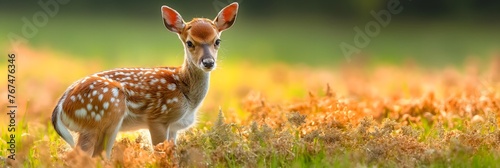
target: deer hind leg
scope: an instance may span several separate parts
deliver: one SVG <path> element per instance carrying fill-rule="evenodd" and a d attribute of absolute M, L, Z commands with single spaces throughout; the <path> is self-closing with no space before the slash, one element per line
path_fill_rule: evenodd
<path fill-rule="evenodd" d="M 98 135 L 95 146 L 94 147 L 94 152 L 92 156 L 93 157 L 100 156 L 102 154 L 103 148 L 103 141 L 107 135 L 108 134 L 100 134 L 102 135 Z"/>
<path fill-rule="evenodd" d="M 92 156 L 94 152 L 94 148 L 96 143 L 98 139 L 98 134 L 95 132 L 81 132 L 78 138 L 77 145 L 75 146 L 80 147 L 81 150 L 87 153 L 91 156 Z"/>
<path fill-rule="evenodd" d="M 94 149 L 94 156 L 101 155 L 103 150 L 106 150 L 106 158 L 110 160 L 111 151 L 117 135 L 122 126 L 123 121 L 125 117 L 126 106 L 125 103 L 125 96 L 122 94 L 118 94 L 114 96 L 117 100 L 112 101 L 108 108 L 106 112 L 105 111 L 102 119 L 112 121 L 100 129 L 102 130 L 100 134 L 97 143 Z M 110 114 L 112 115 L 105 115 Z"/>
<path fill-rule="evenodd" d="M 95 148 L 94 149 L 94 153 L 93 157 L 101 155 L 104 150 L 106 150 L 106 158 L 109 159 L 110 157 L 111 151 L 122 122 L 123 119 L 116 124 L 117 125 L 112 125 L 103 133 L 105 134 L 99 135 L 99 136 L 96 142 Z"/>
<path fill-rule="evenodd" d="M 116 139 L 116 137 L 121 127 L 123 120 L 124 117 L 123 117 L 115 124 L 113 124 L 107 129 L 103 135 L 101 135 L 97 144 L 94 151 L 99 153 L 94 153 L 100 155 L 105 148 L 106 151 L 106 158 L 109 159 L 110 159 L 111 153 L 112 148 Z"/>
<path fill-rule="evenodd" d="M 91 76 L 93 77 L 88 77 L 81 81 L 77 82 L 73 89 L 68 92 L 69 99 L 66 99 L 63 105 L 63 110 L 67 112 L 64 118 L 68 118 L 68 124 L 72 130 L 81 133 L 78 144 L 81 148 L 92 156 L 97 156 L 101 154 L 103 149 L 107 150 L 107 155 L 109 157 L 111 150 L 106 149 L 111 148 L 116 137 L 117 131 L 121 126 L 122 121 L 125 114 L 126 107 L 125 102 L 125 94 L 122 89 L 121 84 L 115 81 L 100 77 Z"/>
<path fill-rule="evenodd" d="M 149 125 L 148 126 L 151 138 L 151 141 L 153 145 L 154 146 L 165 141 L 167 138 L 167 134 L 168 128 L 164 124 L 151 122 L 147 124 Z"/>

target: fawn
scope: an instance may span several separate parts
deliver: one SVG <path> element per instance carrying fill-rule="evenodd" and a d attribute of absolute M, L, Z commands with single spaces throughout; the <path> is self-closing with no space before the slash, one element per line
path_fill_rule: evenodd
<path fill-rule="evenodd" d="M 152 144 L 156 145 L 167 140 L 176 141 L 177 132 L 193 125 L 195 121 L 197 110 L 208 92 L 210 72 L 216 67 L 217 52 L 221 41 L 220 38 L 221 32 L 231 27 L 235 21 L 239 4 L 235 2 L 222 9 L 214 20 L 202 18 L 195 18 L 191 21 L 186 23 L 177 11 L 167 6 L 162 6 L 161 10 L 164 24 L 168 30 L 177 33 L 184 46 L 185 53 L 183 66 L 179 67 L 133 68 L 124 68 L 100 72 L 86 77 L 73 83 L 60 98 L 52 114 L 52 123 L 56 131 L 71 147 L 75 147 L 73 138 L 69 130 L 79 133 L 76 145 L 93 157 L 101 154 L 104 149 L 106 153 L 106 158 L 109 158 L 118 131 L 131 131 L 139 129 L 149 129 Z"/>

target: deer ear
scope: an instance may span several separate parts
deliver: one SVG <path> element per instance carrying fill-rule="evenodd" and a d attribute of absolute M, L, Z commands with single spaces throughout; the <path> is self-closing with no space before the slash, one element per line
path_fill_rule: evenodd
<path fill-rule="evenodd" d="M 167 6 L 162 6 L 161 10 L 162 12 L 163 21 L 166 28 L 171 31 L 176 33 L 180 33 L 185 26 L 185 25 L 184 21 L 179 13 L 175 10 Z"/>
<path fill-rule="evenodd" d="M 216 18 L 215 17 L 214 23 L 217 27 L 219 30 L 219 32 L 221 32 L 227 29 L 232 26 L 235 21 L 237 15 L 238 7 L 239 6 L 237 2 L 234 2 L 232 3 L 221 10 Z"/>

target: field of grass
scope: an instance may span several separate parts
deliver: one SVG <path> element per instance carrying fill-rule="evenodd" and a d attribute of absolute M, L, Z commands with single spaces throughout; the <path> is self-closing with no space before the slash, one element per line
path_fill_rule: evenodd
<path fill-rule="evenodd" d="M 0 126 L 2 140 L 0 144 L 1 167 L 8 165 L 15 167 L 80 167 L 88 164 L 100 167 L 163 167 L 167 166 L 226 167 L 344 167 L 367 166 L 396 167 L 496 167 L 500 159 L 500 131 L 498 122 L 500 106 L 500 56 L 492 55 L 487 66 L 480 66 L 479 61 L 469 61 L 465 67 L 452 67 L 436 70 L 426 70 L 410 63 L 404 66 L 380 66 L 367 70 L 356 68 L 365 66 L 363 62 L 354 62 L 335 69 L 313 68 L 298 66 L 276 65 L 264 67 L 241 63 L 237 64 L 223 63 L 222 67 L 213 72 L 209 94 L 200 112 L 199 124 L 181 135 L 177 145 L 168 142 L 151 148 L 148 134 L 144 131 L 120 134 L 114 147 L 111 161 L 105 161 L 100 158 L 90 158 L 78 150 L 74 151 L 56 134 L 50 123 L 51 111 L 58 97 L 72 81 L 103 68 L 101 62 L 76 59 L 55 51 L 22 48 L 18 53 L 18 85 L 19 91 L 17 100 L 19 107 L 16 136 L 17 156 L 15 161 L 5 158 L 8 135 L 5 123 Z M 7 121 L 6 115 L 0 115 L 1 121 Z M 0 102 L 8 102 L 3 96 Z M 1 111 L 6 111 L 4 103 Z"/>
<path fill-rule="evenodd" d="M 127 18 L 79 17 L 59 16 L 50 20 L 29 43 L 17 49 L 16 98 L 18 107 L 16 138 L 16 161 L 7 159 L 8 149 L 7 115 L 0 115 L 0 167 L 82 167 L 86 165 L 101 167 L 360 167 L 496 167 L 500 161 L 500 132 L 498 120 L 500 116 L 500 63 L 498 26 L 445 23 L 435 23 L 430 27 L 414 24 L 397 23 L 383 30 L 361 54 L 353 57 L 348 63 L 337 46 L 341 41 L 352 42 L 354 26 L 361 26 L 365 23 L 341 24 L 314 21 L 318 25 L 297 27 L 295 22 L 287 21 L 278 23 L 256 20 L 238 23 L 223 35 L 223 46 L 219 54 L 219 66 L 212 74 L 209 93 L 200 110 L 198 124 L 181 135 L 176 146 L 168 142 L 154 147 L 150 145 L 147 130 L 120 134 L 114 147 L 111 161 L 98 158 L 90 158 L 78 150 L 73 151 L 55 132 L 50 122 L 51 112 L 58 98 L 72 82 L 92 73 L 118 67 L 142 67 L 180 65 L 183 53 L 177 37 L 164 29 L 158 18 L 129 22 Z M 0 30 L 0 34 L 19 33 L 20 21 L 16 17 L 4 18 L 10 23 Z M 7 96 L 0 96 L 0 110 L 6 112 Z M 9 40 L 0 40 L 0 50 L 9 51 Z M 7 86 L 7 80 L 0 80 L 0 85 Z M 0 67 L 6 67 L 6 61 L 0 61 Z M 7 95 L 7 90 L 0 90 L 1 95 Z"/>

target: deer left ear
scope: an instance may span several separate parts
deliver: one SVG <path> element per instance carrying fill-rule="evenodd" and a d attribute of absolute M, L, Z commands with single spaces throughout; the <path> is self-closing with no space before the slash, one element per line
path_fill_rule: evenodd
<path fill-rule="evenodd" d="M 169 30 L 176 33 L 181 33 L 181 32 L 185 26 L 184 20 L 182 18 L 180 14 L 175 10 L 167 6 L 162 6 L 161 11 L 162 9 L 162 15 L 165 27 Z"/>
<path fill-rule="evenodd" d="M 237 15 L 238 7 L 239 6 L 237 2 L 234 2 L 232 3 L 221 10 L 216 18 L 215 17 L 214 23 L 217 27 L 219 30 L 219 32 L 221 32 L 227 29 L 232 26 L 235 21 Z"/>

